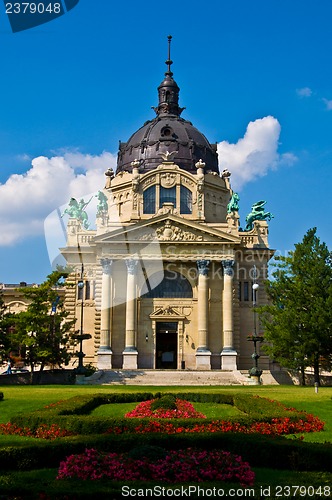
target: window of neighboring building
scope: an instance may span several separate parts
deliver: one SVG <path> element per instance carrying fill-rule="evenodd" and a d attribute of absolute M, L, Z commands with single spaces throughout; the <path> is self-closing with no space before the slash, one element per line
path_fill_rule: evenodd
<path fill-rule="evenodd" d="M 156 186 L 154 185 L 155 186 L 151 186 L 144 191 L 143 194 L 143 213 L 146 214 L 155 214 L 156 212 Z"/>
<path fill-rule="evenodd" d="M 93 299 L 94 291 L 93 292 L 94 287 L 93 286 L 93 282 L 86 280 L 84 282 L 84 287 L 82 288 L 77 288 L 77 299 L 80 300 L 85 299 L 83 300 L 88 300 Z"/>
<path fill-rule="evenodd" d="M 244 282 L 243 285 L 243 299 L 244 301 L 248 301 L 250 300 L 249 295 L 249 282 Z"/>
<path fill-rule="evenodd" d="M 92 298 L 91 294 L 92 290 L 91 283 L 90 281 L 85 281 L 85 299 L 88 300 Z"/>
<path fill-rule="evenodd" d="M 192 212 L 192 193 L 189 189 L 182 185 L 181 184 L 180 191 L 180 213 L 183 214 L 191 214 Z"/>
<path fill-rule="evenodd" d="M 166 188 L 161 186 L 160 188 L 160 192 L 159 207 L 162 208 L 164 202 L 165 203 L 173 203 L 174 207 L 176 207 L 176 186 L 174 186 L 170 188 Z"/>
<path fill-rule="evenodd" d="M 84 296 L 83 293 L 83 288 L 77 288 L 77 298 L 78 300 L 82 300 Z"/>
<path fill-rule="evenodd" d="M 167 271 L 167 269 L 164 273 L 164 277 L 162 281 L 155 288 L 151 289 L 147 292 L 146 291 L 148 287 L 147 284 L 143 286 L 142 293 L 142 298 L 192 298 L 193 294 L 192 287 L 189 281 L 182 275 L 174 271 Z"/>

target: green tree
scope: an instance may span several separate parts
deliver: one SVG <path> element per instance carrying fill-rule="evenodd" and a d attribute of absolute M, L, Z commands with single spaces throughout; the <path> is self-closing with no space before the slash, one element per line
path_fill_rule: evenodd
<path fill-rule="evenodd" d="M 314 371 L 315 382 L 320 383 L 320 368 L 331 369 L 332 353 L 332 255 L 325 243 L 321 243 L 316 234 L 316 228 L 308 230 L 301 243 L 296 244 L 294 251 L 289 252 L 287 256 L 275 256 L 275 270 L 272 274 L 272 279 L 267 281 L 266 288 L 271 304 L 257 308 L 266 334 L 264 335 L 267 342 L 264 346 L 264 350 L 275 360 L 285 367 L 300 370 L 302 375 L 302 383 L 305 383 L 304 371 L 307 366 L 313 367 Z"/>
<path fill-rule="evenodd" d="M 38 364 L 41 372 L 47 365 L 54 367 L 68 364 L 71 356 L 68 350 L 68 345 L 70 341 L 71 333 L 74 322 L 67 319 L 69 314 L 64 308 L 63 301 L 60 297 L 59 292 L 59 288 L 64 286 L 65 273 L 61 271 L 55 271 L 47 277 L 46 281 L 37 287 L 28 287 L 24 289 L 23 295 L 30 301 L 26 311 L 15 314 L 15 331 L 11 336 L 12 342 L 23 347 L 25 351 L 25 362 L 30 365 L 32 375 L 35 369 Z"/>
<path fill-rule="evenodd" d="M 11 345 L 10 332 L 14 325 L 14 314 L 9 312 L 8 311 L 3 299 L 2 293 L 0 291 L 0 358 L 1 362 L 6 361 L 10 357 Z"/>

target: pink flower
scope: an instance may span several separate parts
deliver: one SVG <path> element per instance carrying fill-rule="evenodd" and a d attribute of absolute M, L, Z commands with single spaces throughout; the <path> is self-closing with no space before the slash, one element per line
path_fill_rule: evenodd
<path fill-rule="evenodd" d="M 240 482 L 244 486 L 249 486 L 253 484 L 255 476 L 248 463 L 242 461 L 241 457 L 219 450 L 208 451 L 189 448 L 184 450 L 168 451 L 166 458 L 152 461 L 147 459 L 135 460 L 129 458 L 127 454 L 101 453 L 93 449 L 87 450 L 82 454 L 69 456 L 60 466 L 57 479 L 77 478 L 85 480 L 110 479 L 118 481 L 129 480 L 156 480 L 170 483 L 195 481 L 199 482 L 209 480 Z"/>

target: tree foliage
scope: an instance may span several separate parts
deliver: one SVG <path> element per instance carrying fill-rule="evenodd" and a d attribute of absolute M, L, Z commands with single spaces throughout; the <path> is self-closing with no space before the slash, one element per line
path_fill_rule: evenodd
<path fill-rule="evenodd" d="M 5 304 L 1 291 L 0 292 L 0 360 L 3 362 L 9 358 L 11 349 L 10 332 L 14 324 L 14 314 L 9 312 Z"/>
<path fill-rule="evenodd" d="M 64 282 L 65 274 L 60 271 L 55 271 L 47 277 L 46 281 L 37 287 L 28 287 L 24 289 L 23 294 L 28 300 L 29 304 L 26 311 L 15 314 L 15 331 L 11 336 L 12 343 L 23 347 L 25 351 L 25 362 L 31 366 L 31 372 L 33 372 L 38 364 L 41 371 L 47 365 L 54 367 L 64 364 L 68 364 L 71 356 L 68 350 L 68 344 L 70 340 L 70 334 L 74 322 L 67 319 L 68 313 L 64 308 L 63 301 L 59 294 L 59 287 L 64 287 Z"/>
<path fill-rule="evenodd" d="M 332 353 L 332 255 L 325 243 L 321 243 L 316 234 L 316 228 L 308 230 L 301 243 L 296 244 L 294 251 L 289 252 L 287 256 L 275 256 L 275 270 L 272 275 L 273 279 L 267 281 L 267 292 L 271 303 L 258 309 L 265 332 L 265 351 L 283 366 L 300 370 L 302 374 L 302 380 L 304 384 L 304 371 L 307 366 L 314 367 L 315 381 L 319 383 L 319 376 L 320 368 L 331 369 Z"/>

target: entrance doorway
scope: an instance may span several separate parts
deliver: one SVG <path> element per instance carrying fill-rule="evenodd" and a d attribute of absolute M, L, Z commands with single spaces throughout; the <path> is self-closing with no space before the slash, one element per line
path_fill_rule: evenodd
<path fill-rule="evenodd" d="M 156 369 L 177 369 L 177 338 L 178 322 L 156 322 Z"/>

